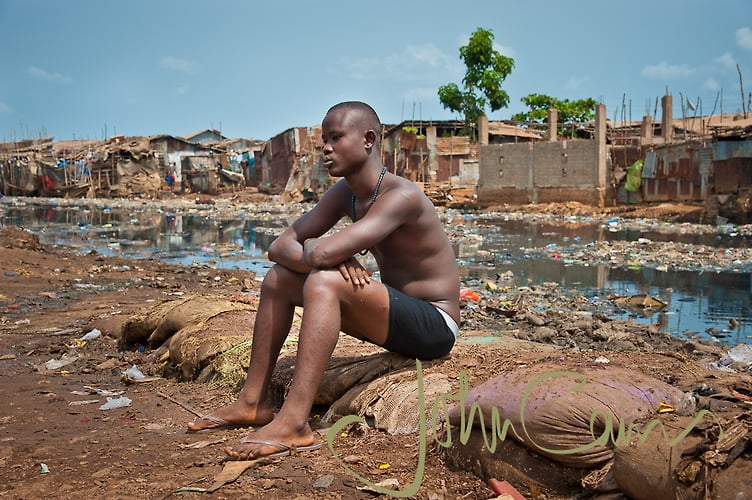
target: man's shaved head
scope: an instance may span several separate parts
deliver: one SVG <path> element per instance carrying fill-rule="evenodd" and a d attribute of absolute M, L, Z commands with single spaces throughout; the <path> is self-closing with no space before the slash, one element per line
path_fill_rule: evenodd
<path fill-rule="evenodd" d="M 337 104 L 331 107 L 327 114 L 336 111 L 343 111 L 347 112 L 348 120 L 353 120 L 353 123 L 364 131 L 373 130 L 376 136 L 376 141 L 379 141 L 381 133 L 381 122 L 375 110 L 369 105 L 363 102 L 357 101 L 346 101 Z"/>

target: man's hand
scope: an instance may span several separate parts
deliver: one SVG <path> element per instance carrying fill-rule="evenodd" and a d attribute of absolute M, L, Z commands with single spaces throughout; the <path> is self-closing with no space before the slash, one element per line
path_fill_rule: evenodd
<path fill-rule="evenodd" d="M 354 257 L 351 257 L 337 266 L 340 273 L 346 281 L 351 281 L 354 286 L 364 286 L 370 282 L 370 277 L 372 273 L 366 270 Z"/>

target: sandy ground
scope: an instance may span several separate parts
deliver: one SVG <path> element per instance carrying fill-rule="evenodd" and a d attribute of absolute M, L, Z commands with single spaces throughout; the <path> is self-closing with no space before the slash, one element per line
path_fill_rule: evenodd
<path fill-rule="evenodd" d="M 43 249 L 25 232 L 5 229 L 0 244 L 0 388 L 0 497 L 7 498 L 327 498 L 388 498 L 369 491 L 333 457 L 328 447 L 288 457 L 230 464 L 221 450 L 249 432 L 243 429 L 194 434 L 185 432 L 186 423 L 231 399 L 234 391 L 216 385 L 182 380 L 175 371 L 147 382 L 126 385 L 122 373 L 134 364 L 147 370 L 146 352 L 121 346 L 117 338 L 123 321 L 162 302 L 197 293 L 231 296 L 249 293 L 248 286 L 259 287 L 250 272 L 178 267 L 150 261 L 129 261 L 92 255 L 77 256 Z M 486 381 L 502 371 L 532 362 L 563 360 L 590 362 L 605 357 L 688 391 L 700 385 L 741 390 L 749 385 L 749 374 L 711 371 L 704 363 L 718 361 L 722 349 L 676 340 L 646 328 L 614 323 L 610 328 L 626 332 L 621 342 L 589 341 L 560 348 L 552 339 L 573 335 L 578 317 L 565 315 L 556 322 L 543 317 L 550 331 L 536 342 L 526 341 L 540 322 L 525 316 L 511 320 L 507 332 L 485 322 L 490 316 L 469 317 L 460 341 L 448 359 L 424 366 L 425 373 L 444 373 L 455 383 L 465 373 L 471 385 Z M 336 452 L 354 472 L 374 483 L 395 479 L 403 490 L 415 481 L 420 448 L 417 434 L 393 435 L 368 427 L 357 427 L 334 443 Z M 429 439 L 422 480 L 414 499 L 496 498 L 483 477 L 445 465 L 440 447 Z M 374 347 L 343 337 L 334 357 L 379 352 Z M 103 391 L 123 392 L 132 402 L 130 406 L 107 410 L 99 409 L 109 397 Z M 528 498 L 557 498 L 551 492 L 532 490 L 519 481 L 513 485 Z M 320 421 L 325 408 L 314 408 L 311 422 L 325 442 L 328 426 Z M 65 360 L 64 354 L 76 354 L 76 361 L 56 369 L 49 360 Z M 662 207 L 661 212 L 684 215 L 697 207 Z M 492 344 L 473 343 L 473 338 L 487 336 L 492 329 L 499 338 Z M 95 328 L 104 334 L 84 343 L 77 340 Z M 737 398 L 728 411 L 748 412 Z M 227 326 L 250 333 L 249 323 Z M 585 210 L 561 205 L 547 210 Z M 740 457 L 749 460 L 749 450 Z"/>

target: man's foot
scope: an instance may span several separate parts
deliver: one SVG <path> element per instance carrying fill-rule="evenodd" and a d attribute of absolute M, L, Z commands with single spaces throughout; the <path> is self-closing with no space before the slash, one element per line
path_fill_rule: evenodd
<path fill-rule="evenodd" d="M 188 430 L 192 432 L 198 432 L 218 430 L 225 430 L 246 427 L 246 425 L 233 423 L 219 417 L 209 414 L 211 415 L 205 415 L 198 418 L 193 422 L 188 423 L 187 426 Z"/>
<path fill-rule="evenodd" d="M 230 456 L 243 460 L 249 460 L 267 457 L 275 457 L 291 455 L 301 451 L 312 451 L 318 449 L 322 446 L 322 442 L 315 442 L 309 445 L 287 445 L 280 442 L 256 439 L 252 439 L 252 436 L 247 436 L 239 441 L 243 445 L 254 445 L 257 447 L 247 454 L 232 454 L 228 452 Z"/>
<path fill-rule="evenodd" d="M 249 408 L 241 402 L 236 402 L 221 408 L 211 414 L 203 416 L 187 424 L 188 431 L 195 432 L 230 429 L 258 425 L 264 425 L 270 422 L 273 418 L 273 414 L 270 408 Z"/>
<path fill-rule="evenodd" d="M 274 423 L 241 439 L 239 443 L 231 448 L 225 448 L 225 452 L 228 456 L 240 460 L 251 460 L 266 457 L 286 456 L 299 451 L 308 451 L 320 448 L 322 444 L 316 440 L 311 429 L 306 425 L 304 433 L 275 433 L 273 429 L 269 429 Z"/>

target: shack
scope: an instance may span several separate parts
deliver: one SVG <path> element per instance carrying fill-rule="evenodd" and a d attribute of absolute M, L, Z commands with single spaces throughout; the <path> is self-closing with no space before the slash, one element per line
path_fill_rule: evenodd
<path fill-rule="evenodd" d="M 282 201 L 302 201 L 316 199 L 329 187 L 329 180 L 327 170 L 323 167 L 321 150 L 323 149 L 320 126 L 306 128 L 302 127 L 288 129 L 268 140 L 260 154 L 261 172 L 262 177 L 261 182 L 258 186 L 259 191 L 274 194 L 280 194 Z"/>

